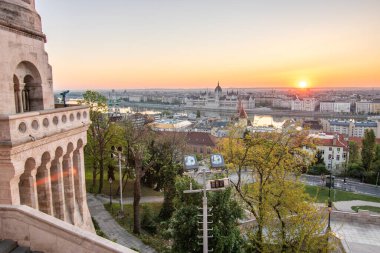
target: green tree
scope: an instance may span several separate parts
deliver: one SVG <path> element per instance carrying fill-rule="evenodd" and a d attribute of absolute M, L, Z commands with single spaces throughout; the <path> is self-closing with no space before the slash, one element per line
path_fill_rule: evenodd
<path fill-rule="evenodd" d="M 245 166 L 251 170 L 250 176 L 255 183 L 238 186 L 234 184 L 237 193 L 248 211 L 255 217 L 257 224 L 254 230 L 249 233 L 249 252 L 315 252 L 326 247 L 327 237 L 321 235 L 326 227 L 326 218 L 313 204 L 308 194 L 305 193 L 304 188 L 298 178 L 304 168 L 311 164 L 314 159 L 312 152 L 303 149 L 304 146 L 313 146 L 306 132 L 301 132 L 289 127 L 281 133 L 258 133 L 247 135 L 243 141 L 233 141 L 229 147 L 222 145 L 221 150 L 227 162 L 234 164 L 234 156 L 228 156 L 229 152 L 240 154 L 245 154 Z"/>
<path fill-rule="evenodd" d="M 197 118 L 201 118 L 201 114 L 200 110 L 197 110 L 196 115 Z"/>
<path fill-rule="evenodd" d="M 110 148 L 117 140 L 118 131 L 120 131 L 120 128 L 110 122 L 106 114 L 107 110 L 107 99 L 98 92 L 88 90 L 83 95 L 84 100 L 83 104 L 90 106 L 90 118 L 92 122 L 89 128 L 87 136 L 88 136 L 88 142 L 85 149 L 86 155 L 90 162 L 92 169 L 92 183 L 91 190 L 95 192 L 97 177 L 99 174 L 99 183 L 97 192 L 101 194 L 103 187 L 104 175 L 106 164 L 111 163 L 110 158 Z"/>
<path fill-rule="evenodd" d="M 197 243 L 199 243 L 199 229 L 198 231 L 199 225 L 198 208 L 201 204 L 201 194 L 187 194 L 183 193 L 184 190 L 188 190 L 191 182 L 194 189 L 199 189 L 200 185 L 195 181 L 189 177 L 183 176 L 185 177 L 176 177 L 175 184 L 176 191 L 174 201 L 175 210 L 172 217 L 170 221 L 171 233 L 173 241 L 172 252 L 185 253 L 201 252 L 201 246 Z"/>
<path fill-rule="evenodd" d="M 147 171 L 143 179 L 144 184 L 148 185 L 158 191 L 163 191 L 164 195 L 164 202 L 159 216 L 162 220 L 166 220 L 170 218 L 174 210 L 173 201 L 175 194 L 175 180 L 176 176 L 182 174 L 183 155 L 186 147 L 186 142 L 185 135 L 178 133 L 158 133 L 155 138 L 155 142 L 150 151 L 151 152 L 156 154 L 156 160 L 151 169 Z"/>
<path fill-rule="evenodd" d="M 316 160 L 315 164 L 321 164 L 325 165 L 325 160 L 324 162 L 323 154 L 321 150 L 317 150 L 316 155 Z"/>
<path fill-rule="evenodd" d="M 242 172 L 248 167 L 249 163 L 249 157 L 248 155 L 252 148 L 249 144 L 250 136 L 249 134 L 242 134 L 245 132 L 245 128 L 237 127 L 230 127 L 229 130 L 229 134 L 228 138 L 223 138 L 218 144 L 218 150 L 222 151 L 226 164 L 228 169 L 235 172 L 237 175 L 237 182 L 235 186 L 239 191 L 241 189 L 242 181 Z M 244 136 L 244 139 L 239 137 Z"/>
<path fill-rule="evenodd" d="M 171 220 L 173 243 L 172 251 L 182 253 L 201 252 L 200 239 L 197 237 L 201 235 L 199 220 L 198 216 L 199 212 L 198 208 L 202 205 L 202 194 L 184 194 L 183 191 L 188 189 L 191 181 L 194 189 L 199 189 L 200 187 L 194 180 L 187 177 L 177 177 L 176 182 L 176 186 L 175 211 Z M 209 241 L 209 246 L 216 252 L 236 253 L 241 252 L 243 242 L 238 227 L 237 220 L 242 217 L 242 209 L 238 203 L 233 197 L 231 188 L 227 188 L 225 191 L 208 193 L 209 207 L 212 207 L 211 212 L 212 222 L 209 227 L 211 229 L 209 234 L 214 236 Z"/>
<path fill-rule="evenodd" d="M 375 151 L 375 155 L 374 162 L 372 164 L 372 170 L 374 173 L 375 177 L 377 177 L 377 173 L 380 173 L 380 145 L 376 145 Z M 374 179 L 375 181 L 376 183 L 376 178 Z"/>
<path fill-rule="evenodd" d="M 134 184 L 133 209 L 134 224 L 133 231 L 134 233 L 139 234 L 141 233 L 140 207 L 141 193 L 141 180 L 147 171 L 152 168 L 153 164 L 155 163 L 156 155 L 155 153 L 150 152 L 155 141 L 155 133 L 149 128 L 145 126 L 141 127 L 134 125 L 132 122 L 128 121 L 124 124 L 124 138 L 127 143 L 126 148 L 127 146 L 128 161 L 130 161 L 134 164 L 126 164 L 129 166 L 133 167 L 135 176 Z"/>
<path fill-rule="evenodd" d="M 371 172 L 372 164 L 374 160 L 375 156 L 375 144 L 376 146 L 375 134 L 373 130 L 369 130 L 365 130 L 365 133 L 364 138 L 362 141 L 362 149 L 361 154 L 362 158 L 362 162 L 365 172 L 366 176 L 367 175 Z"/>
<path fill-rule="evenodd" d="M 349 144 L 349 163 L 356 163 L 358 162 L 360 158 L 359 157 L 359 148 L 357 144 L 357 143 L 350 141 Z"/>
<path fill-rule="evenodd" d="M 243 215 L 243 210 L 237 200 L 235 200 L 232 194 L 232 188 L 227 188 L 226 190 L 209 194 L 210 196 L 209 201 L 209 205 L 212 209 L 211 210 L 211 218 L 213 222 L 211 225 L 212 230 L 211 234 L 213 237 L 210 241 L 210 248 L 214 248 L 214 252 L 235 253 L 242 252 L 243 242 L 239 228 L 238 229 L 237 219 L 241 219 Z"/>

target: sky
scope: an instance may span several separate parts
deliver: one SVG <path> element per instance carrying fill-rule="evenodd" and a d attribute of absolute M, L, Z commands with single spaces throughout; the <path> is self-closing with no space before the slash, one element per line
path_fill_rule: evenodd
<path fill-rule="evenodd" d="M 49 40 L 46 47 L 53 70 L 55 89 L 65 89 L 114 88 L 118 89 L 153 88 L 214 88 L 219 80 L 223 88 L 288 87 L 296 87 L 300 82 L 314 88 L 337 87 L 380 87 L 380 0 L 221 0 L 132 0 L 37 0 L 37 9 L 42 18 L 44 32 Z"/>

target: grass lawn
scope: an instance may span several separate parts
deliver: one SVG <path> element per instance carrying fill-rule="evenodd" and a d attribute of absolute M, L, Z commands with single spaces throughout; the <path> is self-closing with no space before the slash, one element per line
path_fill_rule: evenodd
<path fill-rule="evenodd" d="M 350 208 L 354 211 L 358 212 L 359 208 L 361 210 L 367 210 L 371 212 L 380 213 L 380 207 L 368 206 L 353 206 Z"/>
<path fill-rule="evenodd" d="M 163 196 L 163 193 L 159 192 L 156 191 L 148 187 L 146 187 L 142 185 L 142 196 Z M 129 180 L 123 193 L 123 197 L 133 197 L 133 185 L 134 181 L 133 180 Z M 92 192 L 91 186 L 92 186 L 92 171 L 87 169 L 86 170 L 86 188 L 88 192 Z M 109 183 L 107 179 L 107 171 L 104 176 L 103 186 L 102 193 L 108 196 L 110 188 L 109 187 Z M 112 184 L 112 188 L 113 196 L 115 196 L 115 194 L 118 188 L 119 184 L 119 180 L 118 173 L 115 173 L 115 180 Z M 93 192 L 97 192 L 99 179 L 98 181 L 97 179 L 97 184 L 96 188 Z"/>
<path fill-rule="evenodd" d="M 104 205 L 108 212 L 112 213 L 111 214 L 118 223 L 131 233 L 133 233 L 133 205 L 124 205 L 124 209 L 125 217 L 120 219 L 117 215 L 119 210 L 119 205 L 115 203 L 112 207 L 108 204 Z M 165 239 L 159 234 L 152 234 L 147 232 L 142 229 L 142 233 L 139 235 L 134 235 L 141 239 L 144 243 L 152 247 L 158 252 L 170 252 L 169 249 L 170 245 L 169 241 Z M 145 203 L 140 205 L 140 218 L 143 225 L 143 218 L 146 208 L 149 208 L 153 219 L 156 219 L 162 207 L 162 203 Z M 156 230 L 160 233 L 160 228 Z"/>
<path fill-rule="evenodd" d="M 380 198 L 377 197 L 360 194 L 332 189 L 331 192 L 331 197 L 333 202 L 341 201 L 360 200 L 380 203 Z M 320 203 L 324 203 L 328 201 L 329 189 L 325 187 L 321 187 L 315 186 L 305 185 L 305 189 L 306 191 L 311 197 L 316 198 L 316 202 Z M 335 190 L 335 194 L 334 196 L 334 192 Z"/>

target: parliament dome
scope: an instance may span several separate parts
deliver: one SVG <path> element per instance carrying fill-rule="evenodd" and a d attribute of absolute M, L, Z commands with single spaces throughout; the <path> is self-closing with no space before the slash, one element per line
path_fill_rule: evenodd
<path fill-rule="evenodd" d="M 222 89 L 218 81 L 218 84 L 216 88 L 215 89 L 215 93 L 222 93 Z"/>

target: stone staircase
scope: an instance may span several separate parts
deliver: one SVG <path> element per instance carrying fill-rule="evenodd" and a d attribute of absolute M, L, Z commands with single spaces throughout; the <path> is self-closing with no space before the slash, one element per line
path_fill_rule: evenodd
<path fill-rule="evenodd" d="M 1 241 L 0 242 L 0 253 L 43 253 L 41 252 L 35 251 L 31 251 L 30 249 L 26 247 L 22 247 L 18 246 L 17 242 L 10 240 L 3 240 Z"/>

